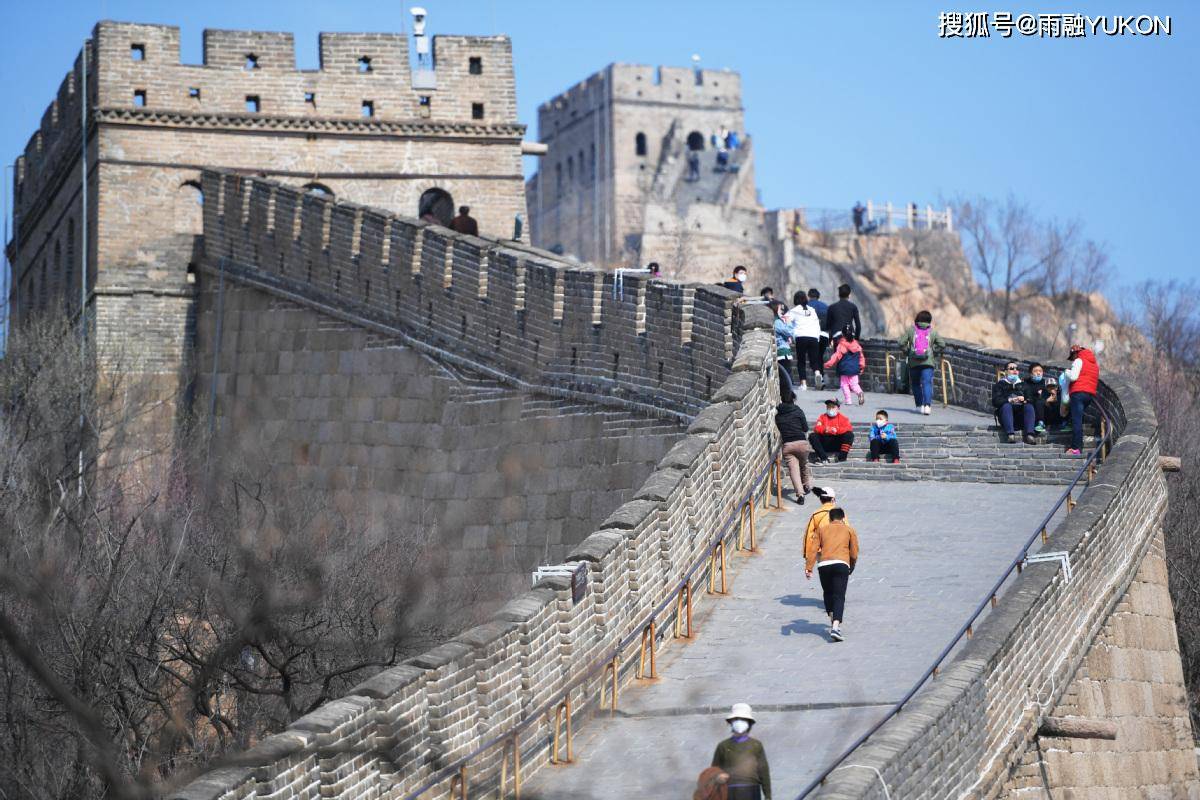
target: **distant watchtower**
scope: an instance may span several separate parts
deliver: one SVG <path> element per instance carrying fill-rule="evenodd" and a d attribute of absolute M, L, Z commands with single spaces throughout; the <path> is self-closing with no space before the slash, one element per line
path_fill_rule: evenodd
<path fill-rule="evenodd" d="M 181 65 L 178 27 L 101 21 L 65 79 L 16 166 L 14 235 L 7 245 L 14 272 L 10 302 L 19 320 L 58 304 L 77 311 L 84 261 L 89 317 L 101 342 L 121 344 L 136 371 L 178 376 L 187 353 L 194 278 L 191 269 L 201 224 L 201 169 L 221 167 L 291 183 L 319 194 L 448 223 L 457 203 L 470 205 L 483 233 L 511 237 L 515 215 L 525 212 L 520 145 L 525 126 L 518 125 L 510 40 L 506 37 L 435 36 L 431 54 L 413 71 L 407 36 L 400 34 L 321 34 L 319 70 L 296 70 L 293 36 L 289 33 L 205 30 L 203 65 Z M 86 85 L 88 194 L 85 220 L 81 191 L 82 145 L 80 95 Z M 81 252 L 85 225 L 88 253 Z"/>
<path fill-rule="evenodd" d="M 751 227 L 761 228 L 743 112 L 740 74 L 731 71 L 613 64 L 539 106 L 539 140 L 549 147 L 538 172 L 526 187 L 535 244 L 601 264 L 616 265 L 653 259 L 665 264 L 695 248 L 696 241 L 717 237 L 708 243 L 722 252 L 740 250 L 738 239 L 758 241 L 758 229 L 743 236 L 740 211 L 752 212 Z M 728 170 L 718 170 L 717 151 L 722 130 L 737 134 L 740 147 L 729 152 Z M 699 179 L 689 179 L 688 155 L 694 153 L 699 158 Z M 740 226 L 729 247 L 716 240 L 729 237 L 734 223 Z"/>

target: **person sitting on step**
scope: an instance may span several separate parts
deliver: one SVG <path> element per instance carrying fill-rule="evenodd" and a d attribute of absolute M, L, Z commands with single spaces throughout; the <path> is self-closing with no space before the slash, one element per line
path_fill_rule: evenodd
<path fill-rule="evenodd" d="M 809 437 L 809 441 L 818 461 L 825 463 L 829 462 L 829 452 L 835 452 L 838 463 L 846 461 L 854 439 L 852 423 L 840 410 L 840 401 L 835 397 L 826 401 L 826 411 L 817 420 Z"/>
<path fill-rule="evenodd" d="M 1044 366 L 1035 362 L 1030 368 L 1029 374 L 1024 381 L 1024 393 L 1028 403 L 1033 405 L 1035 416 L 1034 434 L 1039 436 L 1045 434 L 1048 425 L 1062 424 L 1062 417 L 1059 411 L 1059 387 L 1057 382 L 1045 377 Z"/>
<path fill-rule="evenodd" d="M 997 419 L 1002 427 L 1002 441 L 1009 443 L 1016 441 L 1014 417 L 1018 414 L 1022 416 L 1024 440 L 1028 445 L 1036 443 L 1033 437 L 1036 420 L 1036 411 L 1033 403 L 1028 402 L 1020 374 L 1019 365 L 1015 362 L 1007 362 L 1003 376 L 992 387 L 992 403 Z"/>
<path fill-rule="evenodd" d="M 886 410 L 879 410 L 869 431 L 869 461 L 878 462 L 884 454 L 889 457 L 891 463 L 895 464 L 900 462 L 900 456 L 899 447 L 895 425 L 890 422 Z"/>

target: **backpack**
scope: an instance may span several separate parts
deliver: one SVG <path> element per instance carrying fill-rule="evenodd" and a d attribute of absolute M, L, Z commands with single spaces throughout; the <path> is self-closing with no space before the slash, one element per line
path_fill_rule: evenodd
<path fill-rule="evenodd" d="M 837 374 L 840 376 L 856 376 L 861 373 L 860 358 L 861 349 L 857 351 L 847 348 L 837 363 Z"/>
<path fill-rule="evenodd" d="M 931 328 L 922 328 L 914 326 L 914 334 L 912 344 L 912 350 L 914 355 L 922 358 L 928 355 L 930 346 L 930 342 Z"/>

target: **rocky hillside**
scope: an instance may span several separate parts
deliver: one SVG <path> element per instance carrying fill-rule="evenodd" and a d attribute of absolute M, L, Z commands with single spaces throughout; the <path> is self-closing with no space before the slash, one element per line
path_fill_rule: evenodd
<path fill-rule="evenodd" d="M 990 297 L 975 279 L 957 233 L 942 231 L 902 231 L 886 235 L 860 236 L 848 231 L 800 231 L 794 238 L 794 256 L 788 268 L 775 278 L 790 293 L 801 286 L 816 285 L 825 293 L 833 290 L 829 283 L 840 276 L 853 284 L 868 324 L 879 334 L 898 335 L 909 325 L 917 312 L 926 308 L 933 313 L 936 327 L 943 335 L 1000 349 L 1019 350 L 1049 357 L 1064 358 L 1070 322 L 1078 325 L 1073 338 L 1090 345 L 1100 340 L 1109 357 L 1124 355 L 1132 345 L 1112 308 L 1101 294 L 1052 297 L 1026 290 L 1019 291 L 1013 303 L 1009 326 L 1001 320 L 1002 297 Z"/>

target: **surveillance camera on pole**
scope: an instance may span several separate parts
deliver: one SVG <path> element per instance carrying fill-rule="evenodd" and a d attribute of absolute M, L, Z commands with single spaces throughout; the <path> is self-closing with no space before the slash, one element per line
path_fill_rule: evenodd
<path fill-rule="evenodd" d="M 429 39 L 425 35 L 425 28 L 427 13 L 424 7 L 414 7 L 410 9 L 413 19 L 413 26 L 415 49 L 417 55 L 418 71 L 423 72 L 429 69 L 429 60 L 430 48 Z M 426 87 L 413 87 L 417 88 L 428 88 Z"/>

